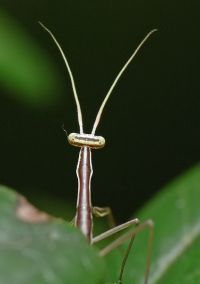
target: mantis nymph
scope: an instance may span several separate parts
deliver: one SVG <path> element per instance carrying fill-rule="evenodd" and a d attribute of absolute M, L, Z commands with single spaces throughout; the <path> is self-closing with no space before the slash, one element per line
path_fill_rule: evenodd
<path fill-rule="evenodd" d="M 53 34 L 47 27 L 40 23 L 40 24 L 50 35 L 59 49 L 68 71 L 70 78 L 74 97 L 76 104 L 78 117 L 79 133 L 72 133 L 68 135 L 68 140 L 71 145 L 78 147 L 80 147 L 79 157 L 76 172 L 78 179 L 78 190 L 76 212 L 74 224 L 78 227 L 88 240 L 90 244 L 96 243 L 112 235 L 133 225 L 135 225 L 134 229 L 124 234 L 100 251 L 101 256 L 105 255 L 115 248 L 122 244 L 125 240 L 130 239 L 130 243 L 122 262 L 118 283 L 122 283 L 123 273 L 126 261 L 134 239 L 135 235 L 146 227 L 149 228 L 149 233 L 148 250 L 145 277 L 144 283 L 147 284 L 150 265 L 151 250 L 153 234 L 153 224 L 151 220 L 148 220 L 142 223 L 136 218 L 115 227 L 97 236 L 93 237 L 93 214 L 102 217 L 112 214 L 110 208 L 106 207 L 105 208 L 93 207 L 91 203 L 91 179 L 93 171 L 92 166 L 92 160 L 91 149 L 98 149 L 103 148 L 105 144 L 105 140 L 103 137 L 94 135 L 100 121 L 103 110 L 114 88 L 125 70 L 143 45 L 147 40 L 156 30 L 156 29 L 150 31 L 140 43 L 131 56 L 119 72 L 107 93 L 100 107 L 93 125 L 91 133 L 89 134 L 84 133 L 82 114 L 78 96 L 77 93 L 74 79 L 69 64 L 63 51 L 60 45 Z"/>

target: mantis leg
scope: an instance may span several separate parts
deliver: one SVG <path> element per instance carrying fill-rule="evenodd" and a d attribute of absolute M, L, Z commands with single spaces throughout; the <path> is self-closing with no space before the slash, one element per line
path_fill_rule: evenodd
<path fill-rule="evenodd" d="M 147 228 L 149 231 L 148 245 L 147 249 L 146 266 L 144 284 L 148 284 L 148 279 L 150 268 L 150 263 L 152 251 L 153 235 L 154 229 L 154 225 L 152 221 L 153 220 L 148 220 L 142 223 L 137 219 L 134 219 L 127 222 L 109 230 L 103 233 L 98 236 L 93 238 L 92 243 L 94 243 L 98 242 L 131 226 L 132 225 L 136 225 L 136 227 L 130 231 L 128 231 L 112 242 L 100 251 L 100 256 L 104 256 L 111 252 L 114 249 L 118 247 L 122 244 L 129 239 L 130 239 L 130 241 L 128 247 L 122 260 L 120 272 L 118 280 L 118 283 L 121 284 L 126 263 L 133 244 L 134 239 L 137 234 Z"/>

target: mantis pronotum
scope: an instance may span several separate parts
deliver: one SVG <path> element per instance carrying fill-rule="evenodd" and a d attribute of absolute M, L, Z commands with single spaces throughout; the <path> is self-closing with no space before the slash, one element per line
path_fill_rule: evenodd
<path fill-rule="evenodd" d="M 91 149 L 99 149 L 105 146 L 105 140 L 103 137 L 94 135 L 101 118 L 103 110 L 114 88 L 125 70 L 143 45 L 147 40 L 156 30 L 156 29 L 150 31 L 140 43 L 131 56 L 119 72 L 107 93 L 98 111 L 91 133 L 89 134 L 84 133 L 83 126 L 83 122 L 81 109 L 76 89 L 75 83 L 69 64 L 63 51 L 60 45 L 51 31 L 41 23 L 40 24 L 50 35 L 59 49 L 68 71 L 70 78 L 74 97 L 76 104 L 78 117 L 79 133 L 71 133 L 68 137 L 68 142 L 74 146 L 80 147 L 80 151 L 79 156 L 76 173 L 78 178 L 78 191 L 76 211 L 75 219 L 74 223 L 76 227 L 80 228 L 81 232 L 86 236 L 90 244 L 96 243 L 118 232 L 127 228 L 132 225 L 137 225 L 133 230 L 126 233 L 114 241 L 109 245 L 100 251 L 101 256 L 105 255 L 128 239 L 131 239 L 130 243 L 122 262 L 118 283 L 122 283 L 123 273 L 126 261 L 134 239 L 135 235 L 142 230 L 147 227 L 150 229 L 145 277 L 144 283 L 147 284 L 150 265 L 151 246 L 153 234 L 153 224 L 151 220 L 148 220 L 141 224 L 137 218 L 136 218 L 115 227 L 93 238 L 93 214 L 102 217 L 107 216 L 112 214 L 108 207 L 102 208 L 92 206 L 91 201 L 91 179 L 93 171 L 92 166 L 92 162 Z"/>

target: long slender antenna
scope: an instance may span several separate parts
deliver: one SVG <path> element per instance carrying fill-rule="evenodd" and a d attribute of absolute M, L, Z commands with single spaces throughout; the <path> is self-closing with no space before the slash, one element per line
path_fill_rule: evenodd
<path fill-rule="evenodd" d="M 94 136 L 97 127 L 100 121 L 103 110 L 113 90 L 120 78 L 123 73 L 133 59 L 136 55 L 140 49 L 147 40 L 153 33 L 157 31 L 157 29 L 154 29 L 150 31 L 140 43 L 131 56 L 122 68 L 116 77 L 110 88 L 105 97 L 100 107 L 95 120 L 91 134 L 93 134 Z"/>
<path fill-rule="evenodd" d="M 75 100 L 77 109 L 78 118 L 78 122 L 80 130 L 80 134 L 83 134 L 83 122 L 81 109 L 77 93 L 75 85 L 75 81 L 74 80 L 73 75 L 66 57 L 60 45 L 53 34 L 43 23 L 39 22 L 43 29 L 48 32 L 57 46 L 61 54 L 67 68 L 70 78 L 72 87 Z"/>

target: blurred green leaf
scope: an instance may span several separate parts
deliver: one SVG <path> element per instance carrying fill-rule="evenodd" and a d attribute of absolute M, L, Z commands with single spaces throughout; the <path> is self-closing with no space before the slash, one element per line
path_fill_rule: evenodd
<path fill-rule="evenodd" d="M 79 231 L 62 220 L 46 219 L 40 215 L 35 214 L 31 209 L 30 205 L 26 208 L 26 202 L 24 203 L 23 198 L 7 188 L 0 186 L 0 252 L 0 283 L 11 284 L 37 284 L 56 284 L 76 283 L 89 284 L 98 284 L 103 283 L 102 277 L 104 268 L 102 259 L 99 258 L 93 248 L 89 246 L 84 237 Z M 21 217 L 29 215 L 29 222 Z"/>
<path fill-rule="evenodd" d="M 200 251 L 200 208 L 199 204 L 200 196 L 200 166 L 197 166 L 190 170 L 170 184 L 165 187 L 142 211 L 138 213 L 138 217 L 143 221 L 151 218 L 155 224 L 155 237 L 153 245 L 153 254 L 149 284 L 153 284 L 157 283 L 161 284 L 175 284 L 179 283 L 196 284 L 200 283 L 200 271 L 199 267 Z M 147 230 L 137 235 L 131 252 L 128 261 L 125 271 L 123 284 L 134 283 L 144 283 L 145 263 L 148 231 Z M 107 258 L 109 270 L 108 280 L 112 282 L 116 281 L 119 272 L 120 264 L 122 260 L 121 251 L 114 252 Z"/>
<path fill-rule="evenodd" d="M 0 9 L 0 79 L 1 85 L 10 90 L 12 95 L 14 95 L 16 99 L 20 100 L 24 103 L 28 103 L 38 105 L 49 104 L 56 100 L 59 93 L 58 90 L 58 75 L 54 70 L 55 68 L 46 54 L 38 45 L 31 36 L 31 34 L 15 20 Z M 38 25 L 38 29 L 42 28 Z M 38 24 L 35 21 L 34 25 Z"/>
<path fill-rule="evenodd" d="M 0 283 L 4 283 L 8 284 L 13 283 L 17 284 L 30 283 L 57 283 L 85 283 L 90 284 L 101 283 L 116 283 L 118 277 L 124 249 L 126 245 L 121 248 L 114 251 L 106 257 L 107 267 L 105 275 L 103 262 L 87 244 L 83 236 L 74 228 L 63 221 L 53 220 L 46 222 L 31 224 L 21 221 L 16 215 L 16 210 L 19 206 L 20 197 L 13 192 L 1 186 L 0 195 L 0 247 L 1 251 L 0 266 Z M 197 166 L 186 173 L 164 188 L 164 190 L 157 196 L 138 214 L 139 218 L 143 221 L 150 218 L 154 220 L 155 224 L 155 238 L 154 242 L 152 263 L 149 284 L 153 284 L 157 283 L 168 284 L 182 283 L 186 284 L 198 284 L 200 280 L 199 264 L 200 252 L 199 248 L 200 242 L 200 219 L 199 215 L 200 185 L 200 166 Z M 145 262 L 148 232 L 146 230 L 137 236 L 126 266 L 123 284 L 136 283 L 143 283 L 144 279 Z"/>

